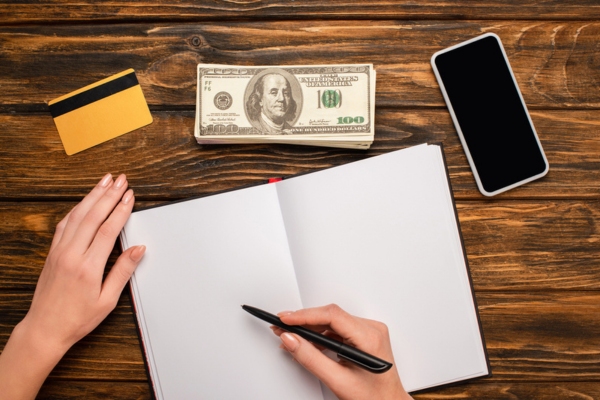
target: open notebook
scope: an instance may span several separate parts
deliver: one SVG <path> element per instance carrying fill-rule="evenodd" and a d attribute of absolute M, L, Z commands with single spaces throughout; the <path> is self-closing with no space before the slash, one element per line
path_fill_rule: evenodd
<path fill-rule="evenodd" d="M 248 304 L 273 313 L 335 303 L 355 315 L 386 322 L 390 330 L 396 363 L 406 390 L 412 391 L 490 374 L 489 367 L 441 146 L 424 144 L 290 179 L 133 212 L 121 235 L 123 248 L 145 243 L 147 252 L 131 280 L 132 295 L 154 391 L 158 399 L 212 398 L 303 399 L 331 398 L 332 394 L 279 347 L 279 339 L 268 329 L 268 325 L 244 311 L 239 305 Z"/>

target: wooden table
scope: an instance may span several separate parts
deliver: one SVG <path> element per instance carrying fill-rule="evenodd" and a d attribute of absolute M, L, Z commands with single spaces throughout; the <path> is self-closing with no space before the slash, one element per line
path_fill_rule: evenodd
<path fill-rule="evenodd" d="M 600 140 L 600 4 L 590 1 L 531 1 L 484 0 L 475 2 L 298 0 L 282 1 L 163 0 L 104 2 L 86 0 L 38 5 L 33 1 L 0 1 L 0 346 L 4 345 L 14 325 L 26 314 L 57 223 L 106 172 L 127 174 L 141 206 L 253 184 L 273 176 L 287 176 L 342 164 L 424 142 L 443 141 L 494 377 L 416 395 L 417 399 L 559 399 L 600 398 Z M 373 63 L 377 71 L 375 142 L 369 151 L 358 151 L 283 145 L 198 146 L 193 136 L 197 63 L 256 64 Z M 438 50 L 486 32 L 495 32 L 501 37 L 551 166 L 548 177 L 488 200 L 479 194 L 429 63 L 430 56 Z M 43 386 L 39 398 L 134 399 L 151 397 L 128 294 L 124 293 L 116 310 L 96 330 L 71 349 Z M 135 69 L 155 120 L 152 125 L 73 156 L 66 155 L 45 102 L 129 67 Z"/>

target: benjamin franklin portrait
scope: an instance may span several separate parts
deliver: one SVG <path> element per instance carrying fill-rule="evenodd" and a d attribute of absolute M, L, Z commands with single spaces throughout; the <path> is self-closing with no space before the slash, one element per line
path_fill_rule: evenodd
<path fill-rule="evenodd" d="M 258 77 L 252 86 L 252 80 L 249 84 L 251 91 L 246 101 L 246 112 L 249 120 L 254 127 L 260 130 L 262 134 L 275 135 L 290 134 L 290 129 L 297 117 L 298 105 L 294 98 L 292 85 L 290 83 L 290 79 L 295 79 L 292 75 L 282 70 L 280 71 L 275 70 L 266 73 Z M 293 82 L 299 90 L 298 81 Z"/>

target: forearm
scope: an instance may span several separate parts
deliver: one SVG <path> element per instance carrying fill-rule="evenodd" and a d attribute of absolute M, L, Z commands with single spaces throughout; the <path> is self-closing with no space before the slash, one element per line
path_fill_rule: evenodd
<path fill-rule="evenodd" d="M 135 246 L 123 252 L 104 280 L 103 275 L 108 257 L 113 249 L 115 241 L 132 211 L 134 200 L 133 190 L 129 189 L 125 175 L 121 175 L 115 182 L 108 173 L 85 198 L 67 214 L 57 226 L 46 262 L 40 275 L 28 314 L 14 329 L 0 356 L 0 398 L 5 399 L 34 399 L 48 375 L 71 346 L 90 332 L 114 309 L 121 293 L 145 252 L 145 246 Z"/>
<path fill-rule="evenodd" d="M 45 379 L 68 349 L 61 348 L 48 344 L 42 333 L 28 328 L 26 319 L 15 327 L 4 349 L 0 355 L 0 392 L 3 398 L 13 400 L 34 399 Z"/>

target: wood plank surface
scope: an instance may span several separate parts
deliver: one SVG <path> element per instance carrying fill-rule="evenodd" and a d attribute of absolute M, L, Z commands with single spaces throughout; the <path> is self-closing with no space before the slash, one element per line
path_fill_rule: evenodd
<path fill-rule="evenodd" d="M 128 288 L 123 294 L 115 310 L 91 333 L 71 348 L 51 373 L 50 377 L 64 379 L 82 379 L 124 381 L 132 380 L 144 382 L 147 378 L 129 295 Z M 0 307 L 3 311 L 0 315 L 0 349 L 3 348 L 13 328 L 26 314 L 33 296 L 33 291 L 0 291 Z"/>
<path fill-rule="evenodd" d="M 525 100 L 530 108 L 600 108 L 600 54 L 597 44 L 600 33 L 600 23 L 588 21 L 392 21 L 314 21 L 250 22 L 159 25 L 149 24 L 0 27 L 0 88 L 0 111 L 47 111 L 47 101 L 128 68 L 134 68 L 149 104 L 153 106 L 195 108 L 196 68 L 197 63 L 215 63 L 241 65 L 281 65 L 348 63 L 373 63 L 377 73 L 376 106 L 381 107 L 446 107 L 430 66 L 430 57 L 438 50 L 487 32 L 495 32 L 501 37 Z"/>
<path fill-rule="evenodd" d="M 411 1 L 405 0 L 391 1 L 379 0 L 366 2 L 357 0 L 332 0 L 328 1 L 310 0 L 292 2 L 279 0 L 246 1 L 206 0 L 200 3 L 189 0 L 176 1 L 141 1 L 127 0 L 106 2 L 102 5 L 94 1 L 47 1 L 42 13 L 36 6 L 39 2 L 35 0 L 1 1 L 0 10 L 5 24 L 73 22 L 93 20 L 97 21 L 166 20 L 188 20 L 257 18 L 328 19 L 350 18 L 371 19 L 388 18 L 409 19 L 468 19 L 475 18 L 498 19 L 522 19 L 527 18 L 548 19 L 599 19 L 600 11 L 597 3 L 589 0 L 567 1 L 554 0 L 541 2 L 533 0 L 519 1 L 488 0 L 473 2 L 444 2 L 431 0 Z"/>
<path fill-rule="evenodd" d="M 477 298 L 483 328 L 493 373 L 492 377 L 475 381 L 483 383 L 518 382 L 600 382 L 600 293 L 555 291 L 544 293 L 478 293 Z M 124 294 L 117 308 L 98 328 L 72 348 L 51 374 L 50 378 L 65 380 L 144 381 L 146 376 L 128 295 Z M 12 328 L 25 314 L 31 301 L 32 293 L 0 291 L 0 308 L 7 311 L 0 314 L 0 350 L 4 345 Z M 271 333 L 265 327 L 265 334 Z"/>
<path fill-rule="evenodd" d="M 476 291 L 523 291 L 527 293 L 534 291 L 544 292 L 563 289 L 574 290 L 600 290 L 600 237 L 599 233 L 600 202 L 548 201 L 500 201 L 496 202 L 470 202 L 457 205 L 465 246 Z"/>
<path fill-rule="evenodd" d="M 272 176 L 289 176 L 339 165 L 425 142 L 442 142 L 444 146 L 455 197 L 459 199 L 483 199 L 477 188 L 448 112 L 444 110 L 403 110 L 379 109 L 376 113 L 375 143 L 369 151 L 283 145 L 198 145 L 193 136 L 194 112 L 153 112 L 154 122 L 149 126 L 125 135 L 73 156 L 66 156 L 52 118 L 48 115 L 0 115 L 0 156 L 3 166 L 0 170 L 0 198 L 9 199 L 75 199 L 83 197 L 105 173 L 126 173 L 139 199 L 179 199 L 262 182 Z M 546 110 L 532 112 L 532 117 L 550 164 L 550 172 L 542 179 L 490 199 L 490 203 L 510 198 L 562 198 L 597 199 L 600 195 L 600 110 Z"/>
<path fill-rule="evenodd" d="M 473 383 L 450 387 L 438 390 L 434 393 L 427 392 L 414 395 L 415 400 L 466 399 L 509 400 L 529 400 L 533 399 L 556 400 L 586 400 L 600 398 L 600 385 L 596 383 L 568 382 L 553 382 L 551 383 L 496 383 Z M 150 391 L 147 383 L 128 382 L 65 381 L 51 379 L 43 387 L 38 397 L 41 400 L 48 400 L 60 398 L 65 400 L 87 398 L 85 399 L 108 398 L 115 400 L 142 400 L 151 398 Z"/>
<path fill-rule="evenodd" d="M 460 203 L 457 206 L 468 259 L 475 288 L 478 293 L 486 291 L 512 291 L 519 290 L 527 292 L 561 290 L 600 290 L 600 222 L 600 201 L 586 202 L 567 200 L 555 201 L 504 201 L 500 202 L 476 201 Z M 5 289 L 33 290 L 44 263 L 52 239 L 54 227 L 76 202 L 34 203 L 0 203 L 0 213 L 3 217 L 0 221 L 0 290 Z M 148 202 L 137 202 L 136 208 L 148 206 Z M 116 249 L 110 261 L 116 260 Z"/>
<path fill-rule="evenodd" d="M 465 399 L 506 400 L 530 400 L 534 399 L 553 400 L 587 400 L 600 398 L 600 385 L 596 383 L 565 382 L 539 383 L 503 383 L 493 384 L 483 383 L 479 384 L 473 383 L 463 385 L 459 385 L 438 390 L 434 392 L 418 394 L 414 396 L 415 400 Z"/>
<path fill-rule="evenodd" d="M 144 1 L 0 0 L 0 350 L 28 308 L 57 223 L 106 173 L 126 173 L 137 197 L 136 208 L 261 183 L 273 176 L 288 176 L 340 165 L 426 142 L 442 142 L 444 148 L 492 370 L 492 377 L 417 393 L 415 400 L 434 399 L 600 399 L 600 31 L 600 3 L 588 0 L 386 1 L 255 0 L 251 1 L 208 0 Z M 197 145 L 193 136 L 197 63 L 265 65 L 373 63 L 377 73 L 375 142 L 369 151 L 283 145 Z M 542 179 L 493 198 L 484 198 L 478 191 L 431 68 L 430 57 L 435 51 L 489 31 L 500 35 L 550 164 L 550 173 Z M 39 399 L 151 399 L 151 395 L 128 292 L 123 293 L 115 311 L 98 328 L 72 348 L 43 385 Z M 134 68 L 154 117 L 153 124 L 73 156 L 66 156 L 47 106 L 47 101 L 128 68 Z M 120 252 L 117 244 L 109 260 L 107 271 Z"/>
<path fill-rule="evenodd" d="M 565 293 L 548 291 L 544 293 L 511 292 L 507 293 L 477 293 L 477 300 L 493 374 L 493 380 L 527 381 L 561 380 L 578 381 L 593 381 L 600 382 L 600 325 L 597 320 L 600 316 L 600 298 L 598 292 L 575 292 Z"/>
<path fill-rule="evenodd" d="M 96 399 L 127 400 L 148 400 L 152 399 L 149 385 L 147 381 L 135 382 L 112 382 L 90 381 L 68 381 L 50 378 L 41 389 L 37 397 L 38 400 L 54 400 L 59 399 L 63 400 Z M 585 388 L 576 387 L 580 391 L 585 390 Z"/>

